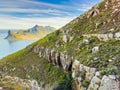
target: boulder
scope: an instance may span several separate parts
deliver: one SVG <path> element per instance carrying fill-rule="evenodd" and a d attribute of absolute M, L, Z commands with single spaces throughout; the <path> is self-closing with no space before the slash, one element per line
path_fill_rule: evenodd
<path fill-rule="evenodd" d="M 99 46 L 96 46 L 92 48 L 92 53 L 97 53 L 95 52 L 99 51 Z"/>
<path fill-rule="evenodd" d="M 114 60 L 110 59 L 107 61 L 111 62 Z"/>
<path fill-rule="evenodd" d="M 108 39 L 111 40 L 109 39 L 113 39 L 114 35 L 111 33 L 108 34 Z"/>
<path fill-rule="evenodd" d="M 0 87 L 0 90 L 3 90 L 3 87 Z"/>
<path fill-rule="evenodd" d="M 79 71 L 85 71 L 84 65 L 82 64 L 80 64 L 79 67 Z"/>
<path fill-rule="evenodd" d="M 39 57 L 44 57 L 45 55 L 45 48 L 44 47 L 40 47 L 37 51 L 36 49 L 36 53 L 39 52 Z M 39 51 L 38 52 L 38 50 L 39 50 Z"/>
<path fill-rule="evenodd" d="M 51 62 L 51 50 L 47 49 L 46 50 L 46 57 L 49 62 Z"/>
<path fill-rule="evenodd" d="M 69 42 L 69 37 L 67 35 L 63 35 L 63 41 L 65 42 Z"/>
<path fill-rule="evenodd" d="M 98 38 L 102 41 L 106 41 L 109 40 L 109 39 L 107 34 L 98 34 Z"/>
<path fill-rule="evenodd" d="M 65 71 L 66 64 L 65 61 L 65 57 L 62 55 L 61 54 L 60 61 L 62 66 Z"/>
<path fill-rule="evenodd" d="M 83 43 L 85 44 L 89 44 L 89 40 L 87 39 L 83 39 Z"/>
<path fill-rule="evenodd" d="M 86 71 L 86 78 L 87 80 L 91 80 L 95 74 L 96 70 L 96 68 L 89 68 L 89 71 Z"/>
<path fill-rule="evenodd" d="M 100 72 L 97 71 L 95 74 L 95 76 L 100 77 L 100 75 L 101 77 Z"/>
<path fill-rule="evenodd" d="M 55 59 L 56 51 L 55 50 L 51 50 L 51 60 L 53 65 L 56 65 L 56 57 Z"/>
<path fill-rule="evenodd" d="M 90 68 L 90 73 L 95 73 L 96 72 L 96 68 Z"/>
<path fill-rule="evenodd" d="M 61 58 L 60 56 L 60 61 L 62 66 L 65 71 L 71 71 L 72 65 L 72 59 L 74 58 L 69 57 L 71 56 L 65 55 L 62 54 Z"/>
<path fill-rule="evenodd" d="M 40 47 L 38 45 L 33 47 L 35 48 L 33 49 L 34 53 L 39 53 L 39 51 Z"/>
<path fill-rule="evenodd" d="M 26 47 L 28 50 L 32 50 L 33 48 L 33 46 L 28 46 Z"/>
<path fill-rule="evenodd" d="M 72 68 L 72 77 L 75 78 L 76 76 L 76 71 L 80 64 L 81 63 L 77 60 L 76 59 L 73 63 Z"/>
<path fill-rule="evenodd" d="M 103 22 L 97 22 L 96 24 L 96 28 L 98 28 L 105 23 Z"/>
<path fill-rule="evenodd" d="M 113 17 L 114 21 L 115 22 L 119 22 L 120 17 L 119 19 L 120 11 L 118 8 L 114 10 L 113 13 L 113 15 L 114 19 Z"/>
<path fill-rule="evenodd" d="M 80 64 L 81 63 L 77 60 L 76 59 L 73 63 L 72 67 L 72 71 L 74 71 Z"/>
<path fill-rule="evenodd" d="M 101 81 L 101 79 L 95 76 L 94 76 L 91 81 L 93 84 L 98 84 L 99 85 Z"/>
<path fill-rule="evenodd" d="M 60 47 L 61 45 L 61 41 L 59 39 L 55 44 L 56 47 Z"/>
<path fill-rule="evenodd" d="M 87 17 L 87 18 L 92 17 L 94 17 L 99 14 L 99 9 L 94 9 L 90 12 L 89 13 Z"/>
<path fill-rule="evenodd" d="M 108 31 L 114 31 L 116 29 L 112 28 Z"/>
<path fill-rule="evenodd" d="M 90 67 L 84 66 L 84 70 L 87 72 L 90 72 Z"/>
<path fill-rule="evenodd" d="M 29 80 L 29 86 L 30 90 L 41 90 L 41 86 L 40 88 L 36 80 Z"/>
<path fill-rule="evenodd" d="M 116 40 L 120 40 L 120 32 L 118 32 L 114 34 L 114 36 Z"/>
<path fill-rule="evenodd" d="M 98 90 L 99 87 L 100 86 L 91 82 L 87 90 Z"/>
<path fill-rule="evenodd" d="M 114 80 L 117 80 L 119 77 L 116 75 L 109 75 L 109 79 L 110 78 Z"/>
<path fill-rule="evenodd" d="M 94 75 L 94 73 L 91 73 L 87 72 L 85 76 L 87 80 L 91 80 Z"/>
<path fill-rule="evenodd" d="M 73 39 L 73 37 L 69 35 L 63 35 L 62 40 L 67 43 L 68 42 L 72 41 Z"/>
<path fill-rule="evenodd" d="M 99 57 L 94 57 L 93 60 L 95 60 L 99 59 Z"/>
<path fill-rule="evenodd" d="M 114 80 L 109 77 L 105 75 L 104 75 L 101 82 L 100 86 L 98 90 L 120 90 L 120 81 L 118 80 Z"/>

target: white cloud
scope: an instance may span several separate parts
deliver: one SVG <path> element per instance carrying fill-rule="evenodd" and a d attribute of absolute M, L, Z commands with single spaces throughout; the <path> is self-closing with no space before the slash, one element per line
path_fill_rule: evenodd
<path fill-rule="evenodd" d="M 59 17 L 45 18 L 19 18 L 10 16 L 6 16 L 2 17 L 0 15 L 0 29 L 27 29 L 32 27 L 37 24 L 38 25 L 48 26 L 52 26 L 58 28 L 62 27 L 63 26 L 69 22 L 74 18 L 76 17 Z"/>
<path fill-rule="evenodd" d="M 75 8 L 68 5 L 61 5 L 48 3 L 42 2 L 38 1 L 40 2 L 32 0 L 31 0 L 21 0 L 27 3 L 39 5 L 51 7 L 55 8 L 66 9 L 70 8 L 68 9 L 73 8 Z"/>
<path fill-rule="evenodd" d="M 72 0 L 74 3 L 71 3 L 69 6 L 69 3 L 64 3 L 64 5 L 52 4 L 50 3 L 40 2 L 33 0 L 1 0 L 0 3 L 0 29 L 19 29 L 21 28 L 26 29 L 31 27 L 35 25 L 35 24 L 42 25 L 47 25 L 52 26 L 58 28 L 59 28 L 64 25 L 70 21 L 75 18 L 76 13 L 74 13 L 76 10 L 77 13 L 81 12 L 79 13 L 86 11 L 91 8 L 91 6 L 94 4 L 82 4 L 76 3 L 77 0 L 76 1 Z M 27 16 L 23 18 L 21 17 L 15 17 L 14 14 L 9 14 L 11 13 L 23 13 L 23 15 L 27 15 Z M 48 18 L 44 18 L 48 16 L 48 14 L 53 15 L 57 16 L 55 17 L 53 17 L 49 16 Z M 88 0 L 86 0 L 87 3 Z M 77 12 L 78 9 L 79 12 Z M 4 12 L 4 16 L 3 14 Z M 79 0 L 78 1 L 79 3 Z M 10 16 L 11 15 L 13 16 Z M 38 18 L 39 17 L 41 18 Z"/>
<path fill-rule="evenodd" d="M 18 8 L 23 7 L 32 7 L 33 6 L 34 7 L 35 6 L 39 8 L 40 7 L 44 8 L 44 7 L 57 9 L 68 10 L 77 10 L 79 8 L 84 8 L 88 9 L 88 7 L 92 7 L 90 6 L 95 4 L 82 4 L 78 2 L 77 4 L 76 2 L 77 0 L 76 1 L 72 1 L 73 4 L 71 5 L 67 4 L 67 3 L 63 5 L 54 4 L 50 3 L 42 2 L 38 1 L 40 2 L 32 0 L 12 0 L 14 1 L 8 0 L 2 0 L 4 1 L 0 1 L 0 5 L 3 7 L 13 8 L 11 7 L 16 8 L 20 7 Z"/>
<path fill-rule="evenodd" d="M 55 13 L 56 15 L 59 14 L 68 14 L 70 13 L 66 12 L 54 9 L 32 9 L 18 8 L 0 8 L 0 12 L 3 13 L 4 12 L 8 12 L 6 13 L 12 12 L 17 13 L 15 12 L 20 13 L 48 13 L 46 14 Z"/>
<path fill-rule="evenodd" d="M 37 2 L 39 1 L 29 0 L 12 0 L 14 1 L 8 0 L 2 0 L 4 1 L 0 1 L 0 5 L 3 7 L 20 7 L 27 6 L 27 7 L 31 6 L 35 6 L 39 7 L 39 6 L 52 8 L 63 9 L 73 9 L 74 7 L 73 6 L 65 5 L 51 4 L 53 3 L 40 2 L 41 1 Z"/>

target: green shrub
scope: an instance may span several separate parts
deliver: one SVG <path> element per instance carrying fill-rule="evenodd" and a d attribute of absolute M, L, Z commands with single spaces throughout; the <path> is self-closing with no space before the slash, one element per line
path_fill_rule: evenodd
<path fill-rule="evenodd" d="M 90 83 L 90 81 L 85 79 L 84 81 L 83 79 L 82 86 L 84 87 L 88 87 Z"/>
<path fill-rule="evenodd" d="M 115 70 L 114 66 L 107 66 L 109 67 L 105 68 L 104 69 L 100 71 L 101 75 L 107 75 L 114 74 Z"/>

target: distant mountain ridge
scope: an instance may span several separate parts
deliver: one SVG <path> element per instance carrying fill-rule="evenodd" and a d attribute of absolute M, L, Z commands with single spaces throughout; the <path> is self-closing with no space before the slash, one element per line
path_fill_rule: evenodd
<path fill-rule="evenodd" d="M 8 33 L 7 37 L 5 37 L 5 39 L 12 40 L 30 40 L 39 39 L 52 32 L 56 30 L 54 27 L 46 26 L 41 26 L 35 25 L 35 26 L 27 30 L 23 30 L 21 29 L 16 33 L 13 31 L 9 30 Z"/>

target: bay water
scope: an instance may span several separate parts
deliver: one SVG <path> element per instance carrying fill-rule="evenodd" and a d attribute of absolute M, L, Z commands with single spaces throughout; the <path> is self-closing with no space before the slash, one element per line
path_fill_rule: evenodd
<path fill-rule="evenodd" d="M 0 59 L 8 55 L 18 51 L 19 50 L 23 49 L 24 48 L 28 45 L 34 42 L 36 41 L 34 40 L 21 40 L 15 41 L 11 41 L 4 39 L 7 35 L 8 34 L 8 30 L 0 30 Z M 17 32 L 17 31 L 16 30 L 16 32 Z"/>

